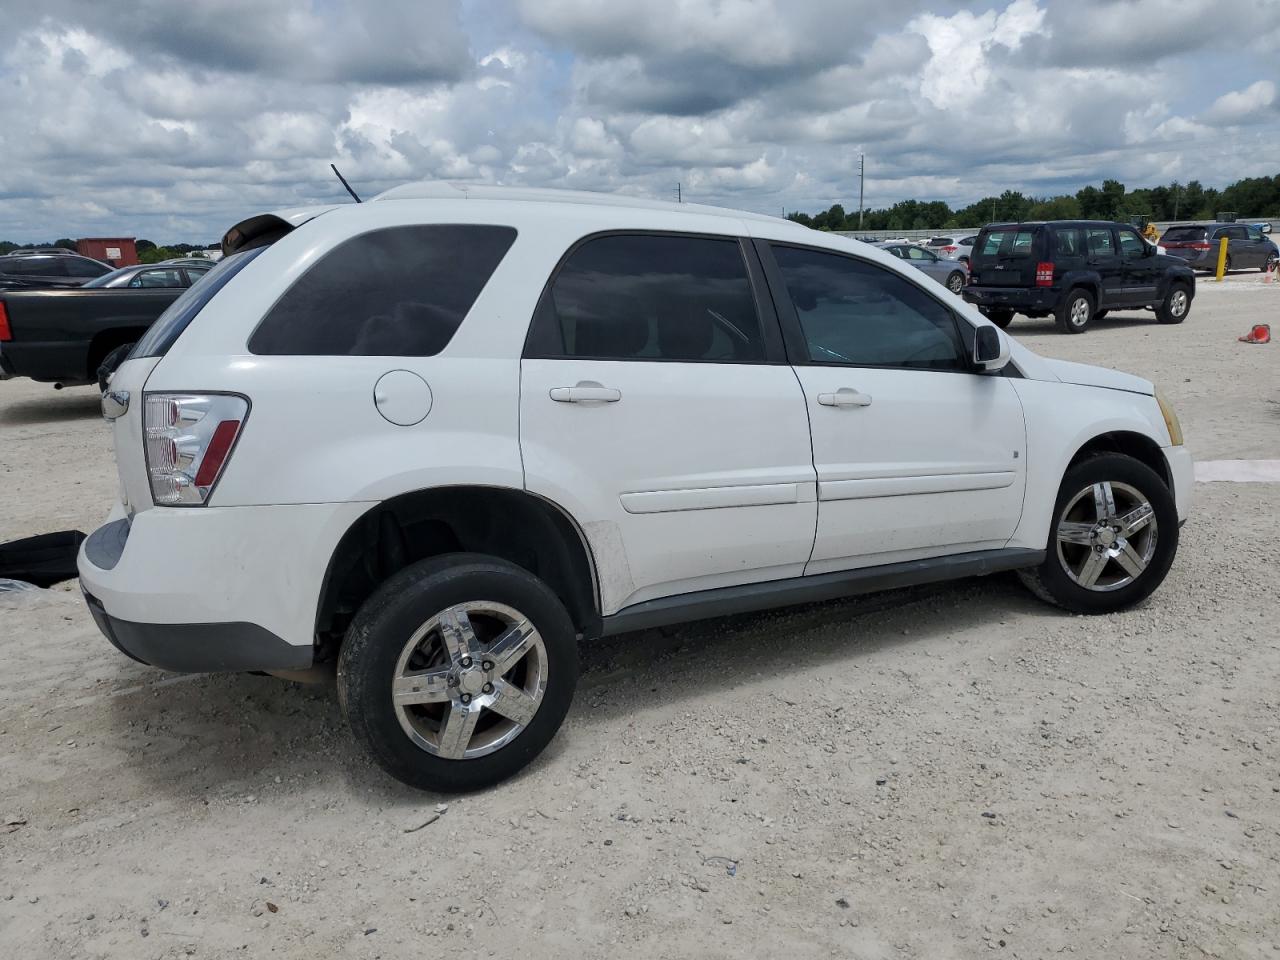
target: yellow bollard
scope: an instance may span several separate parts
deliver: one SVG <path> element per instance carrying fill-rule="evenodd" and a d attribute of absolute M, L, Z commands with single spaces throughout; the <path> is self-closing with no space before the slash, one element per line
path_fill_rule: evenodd
<path fill-rule="evenodd" d="M 1226 271 L 1226 264 L 1229 238 L 1223 235 L 1220 239 L 1216 276 L 1216 281 L 1222 281 Z"/>

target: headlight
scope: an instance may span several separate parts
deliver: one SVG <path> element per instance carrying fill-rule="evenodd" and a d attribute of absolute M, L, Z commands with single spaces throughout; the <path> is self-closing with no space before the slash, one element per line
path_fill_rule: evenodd
<path fill-rule="evenodd" d="M 1184 440 L 1183 435 L 1178 418 L 1171 404 L 1157 391 L 1155 395 L 1169 433 L 1172 445 L 1179 446 L 1183 444 Z"/>

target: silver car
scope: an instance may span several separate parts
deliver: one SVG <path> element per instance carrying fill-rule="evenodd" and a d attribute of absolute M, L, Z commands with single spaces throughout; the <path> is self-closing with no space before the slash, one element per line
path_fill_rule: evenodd
<path fill-rule="evenodd" d="M 927 248 L 906 243 L 894 243 L 890 242 L 876 245 L 897 257 L 903 259 L 944 285 L 954 294 L 959 295 L 965 287 L 967 280 L 967 265 L 957 260 L 943 259 Z"/>
<path fill-rule="evenodd" d="M 929 249 L 943 259 L 958 260 L 968 264 L 973 245 L 977 239 L 977 234 L 961 236 L 954 234 L 947 236 L 938 236 L 930 238 L 925 245 Z"/>

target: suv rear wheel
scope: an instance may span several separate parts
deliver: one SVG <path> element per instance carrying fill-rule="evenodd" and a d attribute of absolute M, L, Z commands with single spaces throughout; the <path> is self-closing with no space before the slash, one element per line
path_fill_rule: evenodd
<path fill-rule="evenodd" d="M 387 773 L 412 787 L 445 792 L 478 790 L 506 779 L 531 762 L 554 736 L 570 706 L 578 675 L 576 632 L 561 601 L 543 582 L 525 570 L 499 559 L 478 554 L 451 554 L 412 564 L 381 585 L 360 609 L 350 627 L 338 660 L 338 689 L 341 706 L 354 734 Z"/>
<path fill-rule="evenodd" d="M 1083 333 L 1087 328 L 1094 315 L 1095 305 L 1093 296 L 1085 288 L 1073 288 L 1061 302 L 1055 312 L 1055 316 L 1058 327 L 1061 332 L 1073 334 Z"/>
<path fill-rule="evenodd" d="M 1178 324 L 1183 322 L 1189 313 L 1191 298 L 1189 290 L 1184 284 L 1174 284 L 1170 288 L 1164 300 L 1156 309 L 1156 317 L 1161 324 Z"/>
<path fill-rule="evenodd" d="M 1122 454 L 1104 454 L 1086 460 L 1067 470 L 1055 505 L 1046 559 L 1039 567 L 1018 572 L 1024 583 L 1040 598 L 1078 614 L 1104 614 L 1126 609 L 1147 598 L 1162 582 L 1175 558 L 1179 535 L 1176 507 L 1166 484 L 1149 466 Z"/>

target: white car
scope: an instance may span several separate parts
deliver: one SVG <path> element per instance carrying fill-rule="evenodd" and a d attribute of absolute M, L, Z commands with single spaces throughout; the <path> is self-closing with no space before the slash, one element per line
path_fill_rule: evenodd
<path fill-rule="evenodd" d="M 172 305 L 113 376 L 102 405 L 113 426 L 122 493 L 105 524 L 84 543 L 79 563 L 86 600 L 105 635 L 130 657 L 174 671 L 288 671 L 336 662 L 339 697 L 354 733 L 392 777 L 426 789 L 476 789 L 510 776 L 544 749 L 567 713 L 577 678 L 578 639 L 913 584 L 1017 569 L 1037 594 L 1075 613 L 1109 613 L 1142 601 L 1161 583 L 1173 561 L 1192 486 L 1192 465 L 1173 412 L 1146 381 L 1110 370 L 1039 358 L 906 263 L 864 244 L 748 212 L 555 191 L 421 184 L 395 188 L 370 202 L 255 216 L 226 234 L 224 260 Z"/>

